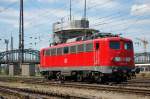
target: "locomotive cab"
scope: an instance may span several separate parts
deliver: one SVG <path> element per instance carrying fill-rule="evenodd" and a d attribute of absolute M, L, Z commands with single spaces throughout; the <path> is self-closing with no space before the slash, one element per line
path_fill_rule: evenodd
<path fill-rule="evenodd" d="M 127 77 L 130 78 L 132 76 L 136 76 L 134 75 L 134 71 L 133 71 L 135 66 L 134 65 L 134 59 L 133 44 L 131 40 L 122 38 L 113 38 L 107 42 L 109 43 L 108 46 L 109 47 L 108 50 L 109 55 L 108 60 L 111 60 L 108 62 L 109 66 L 112 66 L 112 74 L 113 74 L 118 77 L 115 78 Z"/>

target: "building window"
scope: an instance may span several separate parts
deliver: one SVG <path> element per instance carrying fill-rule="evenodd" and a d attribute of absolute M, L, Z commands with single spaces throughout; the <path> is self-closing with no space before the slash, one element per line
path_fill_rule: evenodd
<path fill-rule="evenodd" d="M 86 44 L 85 50 L 88 52 L 89 51 L 93 51 L 93 43 L 88 43 L 90 44 Z"/>

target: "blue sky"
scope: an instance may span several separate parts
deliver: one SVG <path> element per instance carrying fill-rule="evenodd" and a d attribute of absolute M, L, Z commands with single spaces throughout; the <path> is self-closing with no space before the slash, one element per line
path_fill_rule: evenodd
<path fill-rule="evenodd" d="M 143 50 L 143 44 L 141 43 L 137 44 L 136 42 L 141 42 L 136 39 L 137 38 L 146 39 L 150 42 L 150 0 L 87 0 L 87 16 L 90 21 L 90 27 L 93 28 L 97 29 L 103 32 L 110 32 L 116 34 L 122 33 L 122 36 L 125 37 L 132 39 L 134 42 L 135 52 L 142 52 Z M 69 14 L 69 0 L 24 0 L 25 25 L 25 48 L 29 48 L 38 49 L 48 46 L 50 41 L 52 41 L 52 25 L 53 23 L 58 21 L 62 18 L 66 21 L 68 20 Z M 14 49 L 18 48 L 18 34 L 19 12 L 19 1 L 21 0 L 0 0 L 0 40 L 1 38 L 0 43 L 1 46 L 0 51 L 3 51 L 5 48 L 4 39 L 9 39 L 12 34 L 14 38 Z M 83 15 L 84 0 L 72 0 L 72 7 L 73 19 L 81 19 Z M 148 46 L 147 50 L 150 51 L 150 44 L 148 44 Z"/>

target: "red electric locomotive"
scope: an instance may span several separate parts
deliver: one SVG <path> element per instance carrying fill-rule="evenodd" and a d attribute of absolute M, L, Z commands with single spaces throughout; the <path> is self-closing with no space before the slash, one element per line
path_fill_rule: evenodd
<path fill-rule="evenodd" d="M 113 35 L 107 35 L 99 33 L 99 34 L 95 36 L 91 36 L 89 40 L 89 38 L 85 40 L 81 40 L 73 42 L 67 43 L 51 46 L 47 48 L 42 49 L 40 53 L 40 68 L 42 75 L 49 79 L 59 79 L 64 80 L 65 78 L 72 79 L 78 81 L 87 81 L 87 80 L 99 82 L 114 81 L 124 81 L 129 77 L 130 77 L 132 73 L 135 66 L 134 65 L 134 57 L 133 44 L 131 40 L 129 39 L 123 38 L 119 36 Z"/>

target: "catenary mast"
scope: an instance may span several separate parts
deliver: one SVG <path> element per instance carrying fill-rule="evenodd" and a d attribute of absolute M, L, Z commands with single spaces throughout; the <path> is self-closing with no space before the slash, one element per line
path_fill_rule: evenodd
<path fill-rule="evenodd" d="M 23 7 L 23 0 L 20 0 L 20 13 L 19 26 L 19 48 L 20 52 L 19 55 L 20 53 L 19 57 L 20 63 L 23 63 L 24 59 L 24 53 L 23 55 L 24 51 L 24 14 L 23 10 L 24 12 Z"/>

